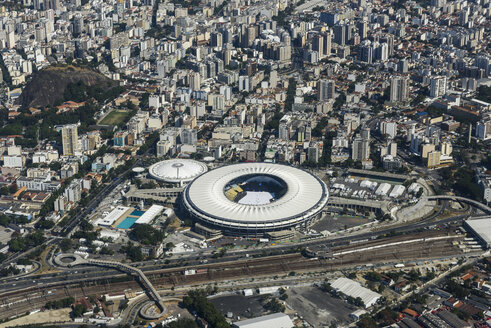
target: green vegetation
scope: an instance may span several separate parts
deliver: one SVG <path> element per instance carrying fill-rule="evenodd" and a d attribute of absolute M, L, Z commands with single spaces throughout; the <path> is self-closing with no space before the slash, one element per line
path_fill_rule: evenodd
<path fill-rule="evenodd" d="M 125 253 L 128 258 L 133 262 L 141 261 L 144 260 L 144 257 L 142 253 L 140 248 L 129 243 L 128 245 L 121 247 L 120 252 L 121 252 Z"/>
<path fill-rule="evenodd" d="M 326 117 L 322 117 L 322 118 L 312 130 L 312 136 L 315 137 L 322 137 L 323 133 L 323 129 L 327 126 L 328 122 L 328 118 Z"/>
<path fill-rule="evenodd" d="M 36 231 L 23 237 L 19 236 L 12 239 L 8 242 L 9 247 L 9 251 L 13 252 L 26 251 L 34 247 L 41 245 L 45 240 L 44 233 L 40 230 L 36 230 Z"/>
<path fill-rule="evenodd" d="M 273 313 L 284 312 L 286 309 L 284 305 L 277 299 L 273 297 L 268 302 L 264 304 L 264 308 L 269 311 Z"/>
<path fill-rule="evenodd" d="M 140 155 L 144 154 L 145 153 L 155 146 L 159 138 L 159 134 L 158 131 L 155 131 L 147 138 L 145 144 L 144 144 L 138 149 L 137 154 Z"/>
<path fill-rule="evenodd" d="M 455 183 L 453 186 L 455 190 L 459 192 L 461 195 L 466 196 L 478 201 L 482 201 L 483 193 L 481 187 L 475 182 L 474 173 L 470 168 L 465 167 L 461 167 L 454 173 Z"/>
<path fill-rule="evenodd" d="M 60 247 L 63 252 L 67 252 L 72 246 L 72 242 L 71 239 L 67 238 L 63 238 L 60 244 Z"/>
<path fill-rule="evenodd" d="M 151 225 L 147 224 L 136 224 L 132 230 L 131 235 L 132 238 L 141 243 L 147 245 L 154 245 L 163 240 L 165 236 L 165 234 L 163 231 L 155 229 Z"/>
<path fill-rule="evenodd" d="M 6 227 L 10 224 L 25 224 L 29 222 L 29 220 L 24 216 L 18 216 L 12 217 L 2 214 L 0 214 L 0 225 Z"/>
<path fill-rule="evenodd" d="M 85 85 L 82 81 L 79 81 L 75 83 L 70 83 L 67 85 L 63 94 L 63 97 L 65 101 L 71 100 L 77 102 L 81 102 L 91 98 L 93 98 L 100 102 L 115 98 L 124 91 L 125 88 L 120 86 L 114 87 L 106 91 L 102 88 L 98 86 L 89 86 Z"/>
<path fill-rule="evenodd" d="M 48 309 L 56 309 L 67 308 L 71 306 L 75 301 L 76 300 L 72 297 L 68 297 L 60 300 L 49 301 L 45 304 L 45 308 Z"/>
<path fill-rule="evenodd" d="M 433 106 L 429 106 L 426 110 L 430 117 L 437 117 L 441 116 L 446 113 L 446 109 L 442 108 L 440 108 Z"/>
<path fill-rule="evenodd" d="M 191 319 L 186 318 L 182 318 L 178 320 L 165 325 L 164 328 L 198 328 L 198 325 Z"/>
<path fill-rule="evenodd" d="M 484 101 L 490 103 L 491 103 L 491 87 L 483 85 L 478 88 L 476 98 L 482 101 Z"/>
<path fill-rule="evenodd" d="M 153 27 L 146 31 L 145 36 L 147 37 L 151 37 L 157 39 L 164 39 L 172 35 L 172 26 L 163 26 L 157 25 Z"/>
<path fill-rule="evenodd" d="M 342 91 L 339 96 L 335 99 L 335 101 L 333 105 L 333 109 L 335 110 L 339 110 L 346 102 L 346 96 Z"/>
<path fill-rule="evenodd" d="M 226 328 L 230 327 L 224 317 L 206 297 L 207 296 L 207 292 L 203 290 L 196 290 L 192 291 L 189 291 L 187 296 L 184 297 L 183 302 L 184 306 L 191 312 L 194 311 L 201 317 L 207 321 L 211 327 L 220 328 Z"/>
<path fill-rule="evenodd" d="M 12 79 L 10 73 L 5 65 L 4 60 L 3 62 L 3 58 L 0 54 L 0 67 L 3 78 L 3 80 L 7 85 L 10 88 L 12 88 Z"/>

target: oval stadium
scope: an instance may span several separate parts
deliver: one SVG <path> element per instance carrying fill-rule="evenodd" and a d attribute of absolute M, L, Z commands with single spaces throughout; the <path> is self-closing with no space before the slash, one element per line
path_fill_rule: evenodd
<path fill-rule="evenodd" d="M 154 164 L 149 167 L 149 172 L 150 176 L 157 180 L 166 182 L 171 183 L 176 183 L 183 184 L 193 180 L 195 178 L 208 170 L 208 168 L 205 164 L 195 160 L 189 159 L 173 159 L 161 161 Z"/>
<path fill-rule="evenodd" d="M 328 201 L 328 189 L 323 181 L 306 171 L 291 166 L 267 163 L 244 163 L 220 167 L 203 174 L 188 184 L 183 194 L 183 203 L 187 211 L 196 219 L 203 224 L 228 234 L 241 235 L 261 235 L 267 232 L 284 230 L 306 224 L 315 219 L 319 218 L 322 210 Z"/>

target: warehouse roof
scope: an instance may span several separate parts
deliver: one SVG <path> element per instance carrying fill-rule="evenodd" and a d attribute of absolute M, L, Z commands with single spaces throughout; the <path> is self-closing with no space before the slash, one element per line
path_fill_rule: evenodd
<path fill-rule="evenodd" d="M 251 319 L 241 321 L 233 323 L 233 327 L 240 328 L 262 328 L 266 327 L 271 328 L 291 328 L 295 326 L 289 316 L 283 313 L 275 313 L 273 314 L 267 315 Z"/>
<path fill-rule="evenodd" d="M 371 306 L 377 302 L 381 295 L 366 288 L 361 286 L 358 282 L 352 280 L 347 278 L 339 278 L 332 282 L 331 283 L 331 287 L 335 289 L 336 291 L 341 292 L 345 294 L 354 298 L 360 297 L 365 305 L 366 308 Z"/>
<path fill-rule="evenodd" d="M 134 223 L 139 224 L 148 224 L 164 210 L 164 207 L 160 205 L 153 205 Z"/>
<path fill-rule="evenodd" d="M 486 247 L 490 247 L 491 243 L 491 217 L 485 217 L 487 218 L 477 219 L 470 219 L 465 221 L 466 225 L 472 229 L 474 233 L 475 234 L 484 242 Z"/>

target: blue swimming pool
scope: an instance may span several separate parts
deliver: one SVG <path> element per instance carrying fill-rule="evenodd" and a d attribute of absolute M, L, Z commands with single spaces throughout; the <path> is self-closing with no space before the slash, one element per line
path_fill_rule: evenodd
<path fill-rule="evenodd" d="M 137 218 L 126 217 L 121 223 L 117 225 L 117 228 L 124 229 L 130 229 L 134 224 L 137 220 Z"/>
<path fill-rule="evenodd" d="M 136 210 L 134 211 L 129 215 L 131 216 L 135 216 L 139 217 L 143 215 L 146 212 L 144 211 L 140 211 Z"/>

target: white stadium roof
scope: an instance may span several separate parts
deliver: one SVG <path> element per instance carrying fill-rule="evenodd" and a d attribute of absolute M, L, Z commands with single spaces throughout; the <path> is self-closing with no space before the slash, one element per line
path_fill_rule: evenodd
<path fill-rule="evenodd" d="M 172 159 L 159 162 L 150 166 L 149 170 L 149 174 L 155 179 L 167 182 L 176 183 L 188 182 L 200 175 L 208 170 L 206 164 L 193 160 L 189 159 Z"/>
<path fill-rule="evenodd" d="M 189 211 L 198 218 L 210 224 L 230 228 L 252 230 L 256 229 L 263 230 L 270 230 L 294 226 L 317 215 L 328 202 L 328 191 L 324 182 L 308 172 L 291 166 L 267 163 L 243 163 L 219 167 L 200 176 L 190 183 L 184 192 L 184 203 Z M 255 174 L 272 176 L 283 180 L 287 187 L 285 194 L 278 199 L 266 204 L 254 205 L 237 203 L 227 198 L 224 192 L 225 187 L 229 182 L 242 176 Z"/>

